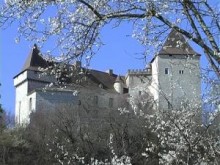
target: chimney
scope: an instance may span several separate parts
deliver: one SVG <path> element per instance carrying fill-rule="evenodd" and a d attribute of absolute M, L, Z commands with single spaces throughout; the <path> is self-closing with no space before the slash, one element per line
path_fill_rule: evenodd
<path fill-rule="evenodd" d="M 111 77 L 113 74 L 113 69 L 109 69 L 106 71 Z"/>

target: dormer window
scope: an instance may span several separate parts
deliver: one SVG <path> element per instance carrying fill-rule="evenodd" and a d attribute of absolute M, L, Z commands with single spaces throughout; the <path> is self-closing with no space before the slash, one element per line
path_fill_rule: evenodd
<path fill-rule="evenodd" d="M 165 74 L 169 74 L 169 68 L 165 68 Z"/>

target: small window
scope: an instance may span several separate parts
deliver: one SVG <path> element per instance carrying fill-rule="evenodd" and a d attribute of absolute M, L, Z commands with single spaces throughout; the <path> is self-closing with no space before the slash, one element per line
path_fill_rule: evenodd
<path fill-rule="evenodd" d="M 113 106 L 113 98 L 109 98 L 109 107 L 112 108 Z"/>
<path fill-rule="evenodd" d="M 167 68 L 165 68 L 165 74 L 169 74 L 169 69 Z"/>
<path fill-rule="evenodd" d="M 179 70 L 179 74 L 183 74 L 185 72 L 183 70 Z"/>
<path fill-rule="evenodd" d="M 98 105 L 98 96 L 94 96 L 94 105 Z"/>

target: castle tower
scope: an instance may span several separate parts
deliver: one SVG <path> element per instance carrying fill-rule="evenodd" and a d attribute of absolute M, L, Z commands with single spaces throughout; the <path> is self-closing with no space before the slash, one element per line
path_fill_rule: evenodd
<path fill-rule="evenodd" d="M 185 105 L 192 105 L 196 107 L 200 106 L 200 80 L 201 82 L 200 75 L 200 67 L 199 63 L 200 59 L 200 55 L 194 51 L 190 45 L 186 41 L 182 34 L 179 33 L 174 30 L 172 30 L 159 53 L 157 54 L 151 62 L 152 69 L 152 73 L 151 92 L 153 95 L 159 109 L 177 109 Z"/>
<path fill-rule="evenodd" d="M 27 118 L 31 112 L 31 111 L 35 109 L 35 101 L 36 101 L 35 97 L 30 95 L 33 90 L 38 88 L 43 87 L 50 82 L 52 81 L 45 77 L 44 79 L 41 75 L 41 72 L 39 71 L 39 67 L 43 68 L 47 67 L 47 63 L 40 55 L 40 53 L 36 45 L 34 45 L 20 73 L 18 74 L 14 77 L 15 95 L 16 96 L 15 101 L 15 120 L 16 124 L 24 123 L 28 123 Z"/>
<path fill-rule="evenodd" d="M 116 91 L 117 92 L 120 94 L 123 94 L 123 82 L 120 76 L 118 75 L 116 79 L 114 84 L 114 88 Z"/>

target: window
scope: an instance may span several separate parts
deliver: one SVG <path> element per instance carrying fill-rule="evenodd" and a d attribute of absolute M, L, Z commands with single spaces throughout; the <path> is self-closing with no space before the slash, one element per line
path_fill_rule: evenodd
<path fill-rule="evenodd" d="M 94 105 L 98 105 L 98 96 L 94 96 Z"/>
<path fill-rule="evenodd" d="M 112 108 L 113 106 L 113 98 L 109 98 L 109 107 Z"/>
<path fill-rule="evenodd" d="M 183 70 L 179 70 L 179 74 L 183 74 L 185 72 Z"/>
<path fill-rule="evenodd" d="M 169 69 L 167 68 L 165 68 L 165 74 L 169 74 Z"/>
<path fill-rule="evenodd" d="M 29 111 L 33 110 L 32 109 L 32 98 L 30 98 L 29 101 Z"/>

